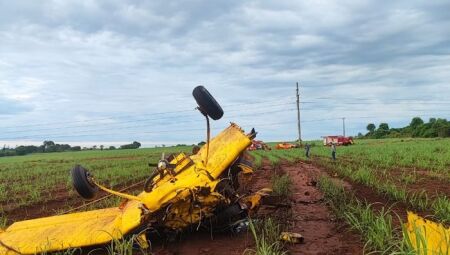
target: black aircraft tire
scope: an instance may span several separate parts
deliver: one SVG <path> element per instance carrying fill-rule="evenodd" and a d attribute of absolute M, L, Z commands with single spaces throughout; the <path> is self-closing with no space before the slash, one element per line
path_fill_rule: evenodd
<path fill-rule="evenodd" d="M 251 160 L 247 160 L 243 158 L 242 157 L 239 161 L 240 164 L 243 164 L 252 168 L 253 168 L 253 162 Z"/>
<path fill-rule="evenodd" d="M 222 108 L 214 98 L 208 91 L 205 87 L 201 86 L 197 86 L 193 91 L 193 95 L 197 103 L 201 110 L 214 120 L 218 120 L 222 117 L 224 113 Z"/>
<path fill-rule="evenodd" d="M 89 174 L 89 173 L 86 169 L 79 165 L 76 165 L 71 171 L 71 173 L 73 185 L 75 189 L 81 197 L 87 200 L 91 200 L 95 197 L 98 190 L 97 186 L 96 186 L 90 182 L 88 178 Z"/>

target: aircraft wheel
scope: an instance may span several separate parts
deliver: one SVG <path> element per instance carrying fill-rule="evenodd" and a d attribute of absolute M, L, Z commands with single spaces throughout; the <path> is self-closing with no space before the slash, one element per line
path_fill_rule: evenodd
<path fill-rule="evenodd" d="M 76 165 L 71 171 L 71 173 L 73 185 L 75 189 L 81 197 L 87 200 L 92 200 L 96 195 L 98 191 L 98 187 L 90 180 L 90 174 L 86 169 L 79 165 Z"/>
<path fill-rule="evenodd" d="M 214 120 L 218 120 L 222 117 L 224 113 L 222 108 L 221 107 L 214 98 L 208 91 L 205 87 L 201 86 L 197 86 L 193 91 L 193 95 L 198 105 L 203 113 L 206 114 Z"/>

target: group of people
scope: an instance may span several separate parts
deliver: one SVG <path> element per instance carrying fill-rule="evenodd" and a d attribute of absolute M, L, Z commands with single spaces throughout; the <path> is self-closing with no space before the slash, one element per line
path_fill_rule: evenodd
<path fill-rule="evenodd" d="M 336 145 L 337 144 L 333 143 L 331 145 L 331 156 L 333 160 L 336 160 Z M 311 148 L 310 144 L 306 143 L 308 144 L 305 144 L 305 154 L 307 158 L 310 158 L 310 146 Z"/>

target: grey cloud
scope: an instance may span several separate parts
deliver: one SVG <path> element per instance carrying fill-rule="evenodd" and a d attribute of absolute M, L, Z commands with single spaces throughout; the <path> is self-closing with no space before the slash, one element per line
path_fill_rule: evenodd
<path fill-rule="evenodd" d="M 382 118 L 385 111 L 395 108 L 388 117 L 398 116 L 400 122 L 413 113 L 404 105 L 392 103 L 393 98 L 426 98 L 430 100 L 443 100 L 443 95 L 449 94 L 450 41 L 447 30 L 450 24 L 449 3 L 445 1 L 422 2 L 418 1 L 367 2 L 353 1 L 281 1 L 271 2 L 249 1 L 104 1 L 28 1 L 0 2 L 0 93 L 25 94 L 32 100 L 33 114 L 17 114 L 13 120 L 17 123 L 34 123 L 41 119 L 69 121 L 79 118 L 85 119 L 124 114 L 138 114 L 194 108 L 190 93 L 195 85 L 202 84 L 211 89 L 224 105 L 292 97 L 295 81 L 301 81 L 303 101 L 325 96 L 345 98 L 371 97 L 380 99 L 366 105 L 350 105 L 337 101 L 321 101 L 305 106 L 304 120 L 333 117 L 369 115 Z M 233 121 L 259 123 L 291 121 L 295 114 L 288 112 L 267 116 L 256 114 L 258 110 L 247 110 L 241 112 L 256 113 L 251 117 L 234 117 Z M 320 133 L 334 133 L 341 125 L 332 121 L 323 124 L 307 122 L 304 134 L 310 138 L 318 137 Z M 295 138 L 295 126 L 274 132 L 268 127 L 262 127 L 261 134 L 264 139 Z M 174 140 L 186 140 L 186 135 L 182 133 L 163 134 L 161 139 Z M 42 82 L 34 88 L 20 82 L 26 76 Z M 365 118 L 348 126 L 354 133 L 364 127 Z M 165 122 L 151 122 L 148 128 L 136 128 L 136 134 L 157 126 Z M 128 139 L 130 132 L 118 137 L 103 136 L 109 139 Z M 177 117 L 177 120 L 196 119 L 195 114 Z M 423 110 L 438 110 L 443 108 L 424 106 Z M 228 119 L 214 125 L 225 125 Z M 176 128 L 176 119 L 169 124 Z M 195 128 L 204 126 L 196 123 Z"/>

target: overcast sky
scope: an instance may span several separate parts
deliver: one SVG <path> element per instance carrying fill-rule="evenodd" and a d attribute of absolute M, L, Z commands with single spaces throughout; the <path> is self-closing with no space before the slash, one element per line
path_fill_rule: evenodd
<path fill-rule="evenodd" d="M 352 135 L 365 131 L 367 123 L 387 122 L 394 127 L 406 125 L 413 116 L 450 118 L 450 1 L 250 1 L 97 1 L 67 0 L 43 1 L 0 1 L 0 142 L 15 145 L 51 140 L 76 144 L 115 144 L 137 140 L 147 145 L 197 142 L 204 139 L 205 120 L 194 110 L 195 102 L 191 95 L 194 86 L 204 85 L 224 107 L 224 119 L 211 123 L 214 134 L 232 122 L 240 124 L 247 130 L 254 126 L 264 141 L 296 140 L 295 82 L 300 82 L 302 131 L 303 139 L 316 139 L 323 135 L 342 133 L 342 117 L 346 118 L 347 134 Z"/>

